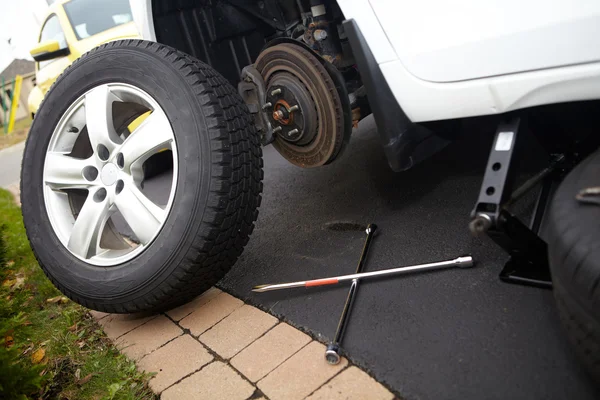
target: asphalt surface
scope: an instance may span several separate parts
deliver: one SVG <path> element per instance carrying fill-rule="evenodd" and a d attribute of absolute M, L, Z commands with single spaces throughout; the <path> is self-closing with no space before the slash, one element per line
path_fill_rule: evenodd
<path fill-rule="evenodd" d="M 471 252 L 479 266 L 466 270 L 455 269 L 363 282 L 360 286 L 343 346 L 348 357 L 405 399 L 598 399 L 599 394 L 575 358 L 559 323 L 551 291 L 501 283 L 497 276 L 508 257 L 488 240 L 472 238 L 467 229 L 468 216 L 477 197 L 493 132 L 482 132 L 477 136 L 458 141 L 427 162 L 407 172 L 395 174 L 388 168 L 372 118 L 367 118 L 353 136 L 349 148 L 339 161 L 324 168 L 305 170 L 290 165 L 271 147 L 264 148 L 265 170 L 264 194 L 256 229 L 242 257 L 220 285 L 224 289 L 286 320 L 325 342 L 333 336 L 347 291 L 347 286 L 330 289 L 297 289 L 279 292 L 255 293 L 249 291 L 254 285 L 317 278 L 354 272 L 365 237 L 362 231 L 342 231 L 331 229 L 337 222 L 377 223 L 380 230 L 372 245 L 366 271 L 448 259 Z M 528 156 L 529 168 L 535 167 L 535 159 Z M 531 199 L 525 199 L 525 212 Z M 533 147 L 525 153 L 536 154 Z"/>

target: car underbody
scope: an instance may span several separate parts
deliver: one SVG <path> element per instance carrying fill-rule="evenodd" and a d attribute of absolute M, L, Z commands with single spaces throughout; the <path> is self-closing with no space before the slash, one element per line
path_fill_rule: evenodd
<path fill-rule="evenodd" d="M 337 2 L 318 0 L 266 0 L 256 1 L 236 0 L 174 1 L 152 0 L 153 24 L 157 42 L 169 45 L 190 54 L 213 67 L 236 87 L 255 118 L 255 124 L 260 133 L 262 145 L 272 144 L 290 163 L 309 169 L 331 163 L 342 153 L 359 121 L 373 113 L 389 165 L 395 171 L 405 171 L 440 150 L 459 135 L 470 132 L 464 126 L 465 118 L 417 123 L 411 121 L 396 100 L 357 23 L 353 19 L 346 20 Z M 534 107 L 518 111 L 520 116 L 525 116 L 534 130 L 547 138 L 557 139 L 564 133 L 566 121 L 581 120 L 596 120 L 594 106 L 575 107 L 571 104 Z M 495 126 L 501 117 L 492 115 L 475 118 Z M 548 118 L 559 124 L 548 123 Z"/>

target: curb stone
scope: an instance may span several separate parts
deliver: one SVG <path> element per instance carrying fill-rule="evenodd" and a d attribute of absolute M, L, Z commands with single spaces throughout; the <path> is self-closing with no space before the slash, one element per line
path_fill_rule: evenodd
<path fill-rule="evenodd" d="M 90 311 L 91 315 L 104 327 L 107 334 L 127 356 L 135 360 L 140 370 L 157 374 L 150 381 L 150 387 L 165 400 L 225 399 L 229 400 L 262 399 L 268 400 L 321 399 L 393 400 L 395 396 L 381 384 L 344 358 L 337 366 L 328 365 L 323 357 L 325 346 L 294 327 L 216 288 L 212 288 L 189 303 L 154 317 L 112 314 Z"/>

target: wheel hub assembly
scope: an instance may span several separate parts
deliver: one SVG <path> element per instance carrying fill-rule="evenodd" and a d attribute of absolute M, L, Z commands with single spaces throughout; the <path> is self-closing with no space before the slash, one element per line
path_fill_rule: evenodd
<path fill-rule="evenodd" d="M 265 83 L 267 96 L 262 110 L 267 116 L 275 135 L 274 146 L 284 158 L 296 165 L 307 168 L 321 166 L 333 161 L 343 148 L 344 124 L 342 105 L 339 94 L 331 77 L 317 57 L 307 49 L 291 43 L 282 43 L 266 49 L 258 57 L 255 64 Z"/>

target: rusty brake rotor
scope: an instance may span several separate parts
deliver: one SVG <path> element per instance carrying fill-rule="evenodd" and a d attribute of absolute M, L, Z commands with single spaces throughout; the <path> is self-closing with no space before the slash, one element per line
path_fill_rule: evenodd
<path fill-rule="evenodd" d="M 281 43 L 267 49 L 258 56 L 255 66 L 263 78 L 266 85 L 267 101 L 265 111 L 276 135 L 273 144 L 282 156 L 292 163 L 301 167 L 308 168 L 325 165 L 339 154 L 344 144 L 344 120 L 341 100 L 333 80 L 316 56 L 301 46 L 290 43 Z"/>

